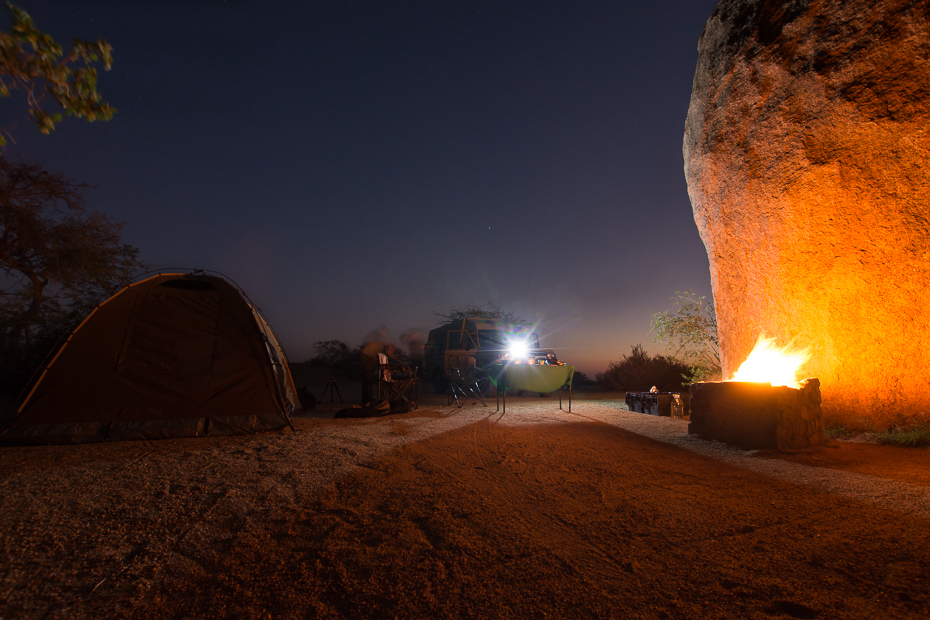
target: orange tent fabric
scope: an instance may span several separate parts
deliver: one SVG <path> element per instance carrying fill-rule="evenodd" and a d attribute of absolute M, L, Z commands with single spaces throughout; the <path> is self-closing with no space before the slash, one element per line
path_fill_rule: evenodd
<path fill-rule="evenodd" d="M 261 314 L 226 280 L 211 275 L 162 274 L 130 285 L 97 307 L 72 334 L 29 394 L 3 439 L 15 443 L 75 443 L 112 440 L 239 434 L 282 428 L 290 424 L 290 413 L 300 406 L 284 353 Z"/>

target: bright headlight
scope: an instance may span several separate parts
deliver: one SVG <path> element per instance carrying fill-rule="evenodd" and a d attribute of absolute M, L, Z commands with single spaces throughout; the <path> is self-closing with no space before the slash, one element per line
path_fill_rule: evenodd
<path fill-rule="evenodd" d="M 522 359 L 528 357 L 529 348 L 526 342 L 520 341 L 513 341 L 509 344 L 508 351 L 509 356 L 513 359 Z"/>

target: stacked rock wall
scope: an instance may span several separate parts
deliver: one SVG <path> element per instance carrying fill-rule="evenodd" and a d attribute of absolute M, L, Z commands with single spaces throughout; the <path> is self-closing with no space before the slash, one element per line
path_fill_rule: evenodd
<path fill-rule="evenodd" d="M 817 378 L 804 380 L 799 389 L 782 386 L 774 387 L 768 384 L 740 382 L 712 382 L 696 383 L 691 386 L 691 412 L 689 433 L 751 449 L 801 450 L 822 445 L 826 440 L 822 418 L 820 384 Z"/>
<path fill-rule="evenodd" d="M 699 43 L 699 57 L 684 138 L 684 167 L 695 219 L 709 255 L 725 378 L 731 376 L 763 332 L 783 343 L 810 346 L 813 356 L 801 373 L 821 379 L 825 414 L 834 419 L 864 418 L 876 423 L 930 413 L 930 67 L 930 0 L 722 0 L 708 21 Z"/>

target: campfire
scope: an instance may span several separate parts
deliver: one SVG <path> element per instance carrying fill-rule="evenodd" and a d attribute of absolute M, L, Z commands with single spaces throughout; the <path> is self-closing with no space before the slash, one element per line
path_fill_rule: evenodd
<path fill-rule="evenodd" d="M 809 360 L 811 356 L 809 348 L 797 349 L 790 345 L 781 348 L 777 346 L 774 338 L 767 338 L 763 332 L 759 338 L 753 350 L 734 375 L 731 381 L 754 382 L 769 383 L 773 386 L 785 386 L 797 389 L 801 387 L 797 377 L 800 367 Z"/>
<path fill-rule="evenodd" d="M 809 350 L 789 346 L 779 348 L 773 339 L 762 334 L 753 350 L 729 381 L 694 383 L 691 388 L 691 412 L 689 432 L 747 448 L 767 448 L 783 450 L 803 449 L 823 443 L 825 438 L 821 412 L 820 381 L 815 378 L 798 381 L 799 370 L 810 358 Z"/>

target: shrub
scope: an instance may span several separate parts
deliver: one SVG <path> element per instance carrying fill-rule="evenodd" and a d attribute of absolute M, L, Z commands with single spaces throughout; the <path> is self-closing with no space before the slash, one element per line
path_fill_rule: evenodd
<path fill-rule="evenodd" d="M 584 373 L 576 370 L 573 375 L 572 381 L 572 385 L 576 387 L 592 386 L 595 385 L 595 381 L 591 379 Z"/>
<path fill-rule="evenodd" d="M 923 424 L 915 426 L 909 429 L 905 427 L 896 427 L 883 433 L 879 433 L 876 437 L 878 443 L 889 445 L 895 445 L 903 447 L 923 447 L 930 446 L 930 425 Z"/>
<path fill-rule="evenodd" d="M 317 354 L 306 362 L 313 365 L 326 368 L 335 373 L 350 377 L 360 376 L 361 370 L 359 362 L 360 347 L 351 347 L 343 341 L 335 340 L 317 341 L 312 345 Z"/>
<path fill-rule="evenodd" d="M 633 345 L 631 354 L 623 356 L 620 361 L 610 362 L 605 373 L 598 375 L 599 382 L 607 389 L 626 391 L 649 391 L 654 385 L 660 392 L 679 392 L 688 382 L 691 371 L 691 366 L 670 356 L 660 355 L 650 356 L 641 345 Z"/>
<path fill-rule="evenodd" d="M 829 438 L 843 440 L 849 439 L 859 434 L 856 430 L 848 427 L 844 424 L 829 425 L 825 429 L 825 435 Z"/>
<path fill-rule="evenodd" d="M 716 314 L 713 303 L 704 296 L 699 296 L 690 291 L 676 293 L 674 310 L 652 314 L 651 331 L 655 334 L 654 343 L 666 345 L 676 360 L 680 359 L 686 361 L 690 367 L 688 374 L 690 382 L 721 379 L 721 365 Z"/>

